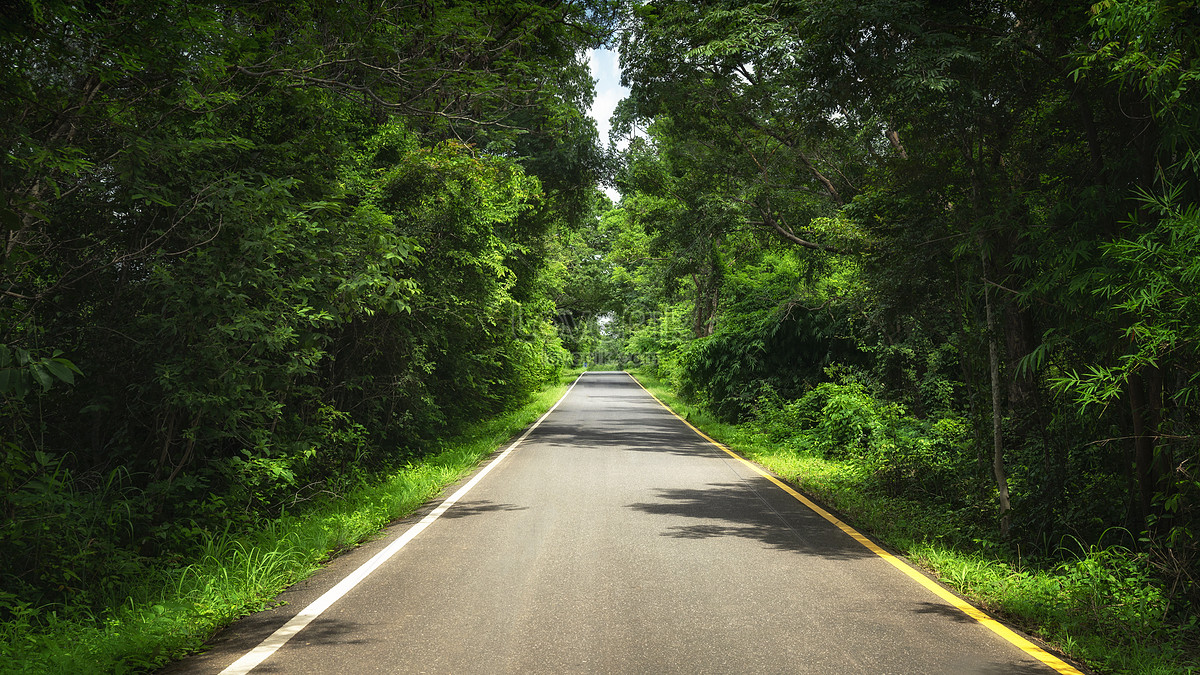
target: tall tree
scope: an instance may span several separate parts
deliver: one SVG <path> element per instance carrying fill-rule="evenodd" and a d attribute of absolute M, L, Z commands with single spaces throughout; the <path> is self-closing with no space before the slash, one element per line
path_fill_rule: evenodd
<path fill-rule="evenodd" d="M 860 339 L 877 339 L 879 355 L 925 334 L 959 335 L 974 348 L 963 352 L 962 373 L 987 446 L 1004 529 L 1012 516 L 1005 495 L 1016 470 L 1012 512 L 1065 513 L 1077 430 L 1114 425 L 1125 440 L 1091 453 L 1131 467 L 1134 490 L 1127 523 L 1138 528 L 1162 516 L 1186 473 L 1167 468 L 1179 457 L 1163 447 L 1191 447 L 1194 427 L 1186 408 L 1194 368 L 1187 335 L 1189 265 L 1175 255 L 1188 237 L 1195 197 L 1192 144 L 1195 3 L 1113 2 L 1094 6 L 1044 2 L 935 3 L 916 0 L 744 3 L 662 0 L 633 6 L 622 53 L 631 95 L 622 110 L 626 129 L 655 124 L 654 144 L 677 166 L 692 160 L 708 178 L 688 187 L 704 216 L 727 213 L 738 226 L 756 228 L 802 249 L 851 252 L 862 261 L 870 321 L 859 330 Z M 1058 413 L 1052 380 L 1087 404 L 1124 399 L 1125 413 L 1108 407 Z M 836 212 L 866 235 L 837 242 Z M 922 368 L 913 350 L 904 371 Z M 1038 527 L 1030 517 L 1013 528 Z"/>
<path fill-rule="evenodd" d="M 552 281 L 546 258 L 556 228 L 577 225 L 602 165 L 593 126 L 583 113 L 592 93 L 582 51 L 603 41 L 614 11 L 609 2 L 223 3 L 123 0 L 85 4 L 28 0 L 0 16 L 0 103 L 0 226 L 0 444 L 0 612 L 14 603 L 96 602 L 157 552 L 186 553 L 199 529 L 242 524 L 371 469 L 403 461 L 439 434 L 519 401 L 561 366 L 565 357 L 553 331 Z M 96 523 L 95 530 L 53 526 L 71 519 Z M 129 512 L 128 523 L 85 514 Z"/>

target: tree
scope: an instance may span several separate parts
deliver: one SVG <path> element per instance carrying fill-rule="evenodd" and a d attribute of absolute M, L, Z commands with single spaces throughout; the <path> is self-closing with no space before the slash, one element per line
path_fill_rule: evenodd
<path fill-rule="evenodd" d="M 854 327 L 859 344 L 876 355 L 872 372 L 895 396 L 923 410 L 922 373 L 944 344 L 964 344 L 956 378 L 977 424 L 981 469 L 990 464 L 1001 529 L 1029 539 L 1031 529 L 1064 527 L 1084 489 L 1076 458 L 1131 467 L 1135 498 L 1123 517 L 1099 519 L 1140 529 L 1161 516 L 1184 474 L 1167 469 L 1177 455 L 1161 450 L 1168 434 L 1177 448 L 1191 444 L 1190 387 L 1190 265 L 1184 262 L 1196 196 L 1194 178 L 1194 3 L 1107 2 L 1088 8 L 1045 2 L 936 3 L 917 1 L 736 3 L 664 0 L 633 7 L 622 50 L 631 96 L 622 109 L 625 128 L 648 127 L 654 160 L 631 153 L 626 182 L 630 203 L 669 196 L 683 207 L 673 212 L 645 211 L 651 231 L 677 222 L 673 241 L 689 242 L 724 217 L 723 233 L 751 227 L 811 253 L 816 266 L 823 251 L 854 255 L 862 274 L 850 300 L 866 318 Z M 1061 391 L 1072 391 L 1081 405 L 1059 409 Z M 1080 448 L 1078 438 L 1126 440 Z M 1083 405 L 1121 400 L 1125 411 Z"/>
<path fill-rule="evenodd" d="M 186 555 L 203 529 L 243 525 L 425 451 L 434 438 L 466 422 L 516 404 L 561 367 L 564 356 L 552 326 L 552 278 L 545 255 L 558 229 L 576 226 L 602 164 L 593 127 L 582 112 L 593 91 L 580 52 L 606 38 L 613 9 L 608 2 L 511 2 L 379 4 L 145 2 L 118 0 L 103 3 L 21 2 L 0 20 L 0 111 L 12 122 L 0 131 L 0 223 L 5 241 L 0 266 L 0 426 L 3 430 L 0 612 L 18 603 L 100 605 L 160 554 Z M 96 528 L 52 527 L 69 519 L 96 523 Z M 92 514 L 128 513 L 127 521 Z"/>

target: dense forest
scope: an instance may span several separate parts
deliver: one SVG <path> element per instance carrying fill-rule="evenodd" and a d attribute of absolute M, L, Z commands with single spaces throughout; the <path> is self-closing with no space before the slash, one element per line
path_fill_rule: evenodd
<path fill-rule="evenodd" d="M 1052 566 L 1074 552 L 1119 550 L 1121 582 L 1153 589 L 1156 639 L 1195 654 L 1200 561 L 1200 5 L 1190 0 L 968 0 L 584 1 L 248 2 L 23 0 L 0 16 L 0 230 L 0 620 L 36 626 L 72 617 L 98 622 L 148 570 L 188 564 L 211 532 L 242 532 L 425 457 L 461 427 L 517 407 L 566 368 L 604 361 L 640 367 L 719 420 L 748 427 L 791 452 L 846 461 L 879 499 L 908 499 L 956 524 L 947 544 Z M 619 50 L 629 95 L 619 106 L 608 152 L 586 112 L 595 94 L 585 51 L 607 44 Z M 604 183 L 623 195 L 614 206 L 598 190 Z"/>
<path fill-rule="evenodd" d="M 609 311 L 638 309 L 628 347 L 674 372 L 684 390 L 731 420 L 797 405 L 818 406 L 841 387 L 853 387 L 901 406 L 912 421 L 959 420 L 970 429 L 962 471 L 987 464 L 1000 536 L 1038 542 L 1118 525 L 1146 535 L 1162 554 L 1190 561 L 1196 516 L 1197 305 L 1200 108 L 1196 88 L 1199 15 L 1194 3 L 1103 2 L 1094 6 L 1030 2 L 928 3 L 884 2 L 766 4 L 665 2 L 640 5 L 620 47 L 631 94 L 620 111 L 625 128 L 645 127 L 627 154 L 618 179 L 627 197 L 600 227 L 628 236 L 611 245 L 620 278 Z"/>
<path fill-rule="evenodd" d="M 121 589 L 151 566 L 191 558 L 207 531 L 236 531 L 425 453 L 447 432 L 525 400 L 567 362 L 553 323 L 563 253 L 554 233 L 575 228 L 591 213 L 603 159 L 586 108 L 593 94 L 584 52 L 608 35 L 610 18 L 602 4 L 512 2 L 472 3 L 113 2 L 23 2 L 0 18 L 3 258 L 0 262 L 0 613 L 94 611 L 121 599 Z"/>
<path fill-rule="evenodd" d="M 906 0 L 742 3 L 663 0 L 636 4 L 618 42 L 629 95 L 618 109 L 615 134 L 631 140 L 615 176 L 624 198 L 583 236 L 603 262 L 588 272 L 605 290 L 577 302 L 578 317 L 594 317 L 584 345 L 600 359 L 645 364 L 683 397 L 723 422 L 740 424 L 772 442 L 848 464 L 871 495 L 919 504 L 955 525 L 945 543 L 1048 567 L 1092 553 L 1113 586 L 1149 584 L 1156 599 L 1138 611 L 1159 615 L 1194 649 L 1198 579 L 1200 377 L 1200 9 L 1195 2 L 926 2 Z M 1136 629 L 1117 621 L 1102 627 L 1115 643 Z"/>

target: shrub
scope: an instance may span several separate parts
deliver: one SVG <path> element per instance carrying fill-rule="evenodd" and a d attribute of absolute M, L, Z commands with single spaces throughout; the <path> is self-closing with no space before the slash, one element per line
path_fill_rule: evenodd
<path fill-rule="evenodd" d="M 911 416 L 903 405 L 882 400 L 851 375 L 842 375 L 843 382 L 822 382 L 797 400 L 784 401 L 772 390 L 767 390 L 757 401 L 755 423 L 771 440 L 801 451 L 814 452 L 828 458 L 843 458 L 886 493 L 893 496 L 916 491 L 951 499 L 963 491 L 957 487 L 961 480 L 963 463 L 969 461 L 969 426 L 965 419 L 953 416 L 924 421 Z"/>

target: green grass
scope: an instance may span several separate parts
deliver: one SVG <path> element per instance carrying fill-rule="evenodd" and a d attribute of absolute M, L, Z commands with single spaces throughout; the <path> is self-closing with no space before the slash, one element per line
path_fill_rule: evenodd
<path fill-rule="evenodd" d="M 850 463 L 800 453 L 774 442 L 750 426 L 721 423 L 706 412 L 679 399 L 664 382 L 641 372 L 636 376 L 648 390 L 698 428 L 731 449 L 769 469 L 835 511 L 850 524 L 880 540 L 980 606 L 1021 629 L 1046 641 L 1051 647 L 1101 673 L 1164 675 L 1171 673 L 1197 673 L 1196 625 L 1173 625 L 1164 620 L 1168 607 L 1163 593 L 1149 577 L 1144 558 L 1121 547 L 1077 546 L 1074 553 L 1064 550 L 1061 562 L 1036 568 L 1013 558 L 963 521 L 934 505 L 880 495 Z"/>
<path fill-rule="evenodd" d="M 33 618 L 35 612 L 0 626 L 0 672 L 69 673 L 116 673 L 149 671 L 198 648 L 219 629 L 239 617 L 265 607 L 283 588 L 311 574 L 337 553 L 377 534 L 384 525 L 409 513 L 473 470 L 479 462 L 552 406 L 579 370 L 520 410 L 481 423 L 464 435 L 446 442 L 443 451 L 339 499 L 313 502 L 305 512 L 282 517 L 249 537 L 207 536 L 201 555 L 189 565 L 150 578 L 119 607 L 88 621 Z M 870 533 L 984 607 L 1102 673 L 1196 673 L 1192 631 L 1160 621 L 1162 606 L 1135 555 L 1116 547 L 1081 547 L 1077 555 L 1051 568 L 1033 569 L 984 546 L 969 547 L 976 538 L 945 514 L 920 503 L 871 494 L 850 465 L 785 450 L 751 429 L 721 423 L 679 400 L 658 381 L 639 375 L 639 379 L 657 396 L 711 436 L 795 484 L 859 528 Z"/>
<path fill-rule="evenodd" d="M 580 371 L 566 373 L 559 385 L 546 389 L 521 409 L 479 423 L 463 434 L 445 442 L 443 451 L 385 477 L 381 482 L 355 489 L 342 498 L 312 502 L 303 512 L 282 517 L 251 535 L 235 537 L 215 534 L 206 537 L 201 555 L 188 566 L 158 573 L 133 591 L 122 605 L 90 620 L 59 620 L 55 616 L 34 618 L 32 611 L 0 626 L 0 673 L 121 673 L 150 671 L 199 648 L 213 634 L 237 618 L 262 609 L 285 587 L 312 574 L 334 555 L 378 534 L 385 525 L 408 514 L 472 471 L 485 458 L 552 407 Z"/>

